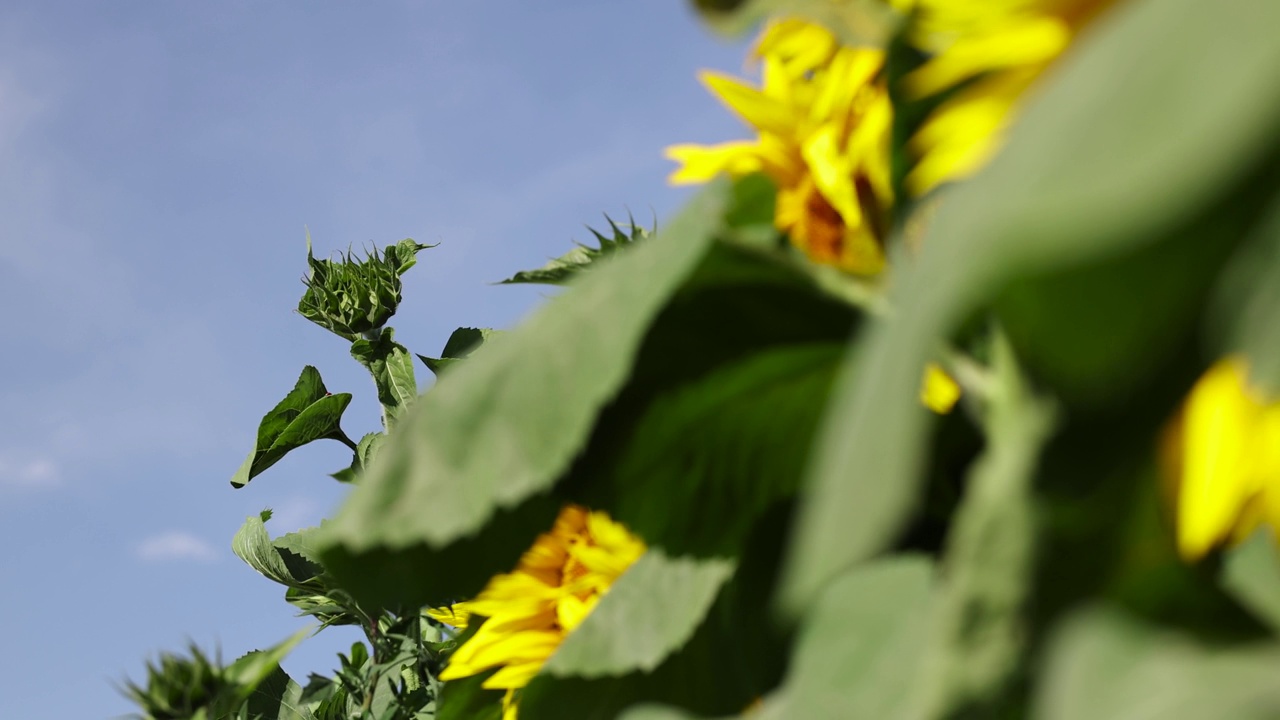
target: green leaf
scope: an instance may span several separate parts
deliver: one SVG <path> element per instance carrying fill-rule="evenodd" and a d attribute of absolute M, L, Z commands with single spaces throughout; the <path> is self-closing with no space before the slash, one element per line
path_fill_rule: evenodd
<path fill-rule="evenodd" d="M 1223 570 L 1223 585 L 1244 605 L 1267 622 L 1274 631 L 1280 634 L 1280 555 L 1277 551 L 1274 530 L 1263 526 L 1248 541 L 1227 553 Z"/>
<path fill-rule="evenodd" d="M 1235 350 L 1242 351 L 1250 362 L 1250 381 L 1272 397 L 1280 397 L 1280 194 L 1272 202 L 1266 218 L 1251 241 L 1248 253 L 1238 259 L 1247 271 L 1247 277 L 1229 276 L 1223 278 L 1224 290 L 1240 292 L 1235 287 L 1247 288 L 1238 317 L 1231 323 L 1236 336 L 1230 340 Z"/>
<path fill-rule="evenodd" d="M 313 720 L 314 716 L 311 711 L 302 701 L 303 688 L 293 680 L 277 665 L 272 673 L 256 686 L 248 698 L 244 708 L 245 717 L 251 720 Z"/>
<path fill-rule="evenodd" d="M 589 227 L 587 229 L 597 238 L 598 248 L 579 244 L 572 250 L 538 269 L 518 272 L 512 277 L 502 281 L 501 284 L 519 284 L 524 283 L 539 284 L 562 285 L 602 260 L 611 256 L 637 242 L 650 236 L 652 232 L 635 224 L 630 217 L 625 230 L 605 215 L 613 235 L 607 236 Z"/>
<path fill-rule="evenodd" d="M 733 573 L 734 561 L 720 559 L 667 558 L 660 550 L 650 550 L 625 572 L 582 623 L 567 637 L 545 665 L 542 672 L 557 676 L 578 676 L 587 678 L 622 675 L 636 670 L 651 671 L 673 652 L 685 644 L 705 617 L 720 589 Z"/>
<path fill-rule="evenodd" d="M 985 422 L 988 440 L 984 454 L 971 466 L 964 496 L 953 520 L 943 560 L 944 580 L 938 591 L 937 627 L 930 640 L 927 673 L 917 680 L 915 694 L 922 699 L 926 718 L 998 716 L 1010 697 L 1016 676 L 1026 663 L 1025 644 L 1036 553 L 1035 507 L 1031 490 L 1041 452 L 1054 426 L 1054 407 L 1031 392 L 1022 376 L 1006 339 L 998 334 L 992 344 L 992 379 L 986 395 Z"/>
<path fill-rule="evenodd" d="M 265 650 L 252 651 L 239 658 L 225 669 L 225 678 L 236 687 L 236 704 L 244 702 L 264 683 L 272 679 L 280 669 L 279 664 L 298 644 L 313 632 L 313 628 L 306 626 L 279 643 Z"/>
<path fill-rule="evenodd" d="M 584 445 L 602 407 L 619 391 L 629 375 L 634 355 L 654 319 L 706 252 L 719 221 L 728 185 L 716 181 L 658 235 L 583 278 L 488 351 L 478 354 L 415 404 L 332 523 L 323 555 L 327 566 L 353 590 L 374 598 L 441 602 L 475 593 L 492 573 L 511 566 L 536 533 L 524 534 L 532 527 L 546 527 L 554 515 L 554 503 L 530 500 L 550 489 Z M 504 527 L 502 540 L 475 537 L 475 542 L 492 544 L 483 564 L 470 555 L 443 551 L 475 534 L 503 509 L 522 518 L 517 527 Z"/>
<path fill-rule="evenodd" d="M 500 331 L 484 328 L 464 328 L 457 328 L 450 336 L 439 358 L 432 358 L 418 354 L 421 361 L 434 373 L 438 375 L 447 367 L 458 361 L 467 357 L 494 336 L 500 334 Z"/>
<path fill-rule="evenodd" d="M 821 24 L 830 29 L 845 43 L 849 45 L 883 47 L 902 21 L 902 16 L 891 9 L 887 3 L 876 0 L 696 0 L 695 5 L 712 27 L 723 33 L 737 35 L 753 29 L 768 18 L 780 16 L 797 17 Z"/>
<path fill-rule="evenodd" d="M 653 397 L 637 388 L 635 402 L 629 401 L 630 393 L 604 416 L 595 443 L 601 445 L 580 461 L 582 491 L 565 490 L 589 506 L 604 508 L 651 544 L 679 553 L 734 554 L 756 518 L 772 504 L 795 493 L 818 424 L 844 352 L 843 342 L 799 342 L 772 346 L 723 365 Z M 772 317 L 751 317 L 751 331 L 764 335 Z M 780 298 L 762 288 L 752 287 L 744 291 L 776 302 Z M 799 318 L 787 328 L 798 331 L 805 319 Z M 842 337 L 846 323 L 833 323 Z"/>
<path fill-rule="evenodd" d="M 1258 0 L 1235 0 L 1211 5 L 1188 0 L 1127 4 L 1115 8 L 1079 43 L 1025 105 L 1002 153 L 974 180 L 950 189 L 925 235 L 916 263 L 897 260 L 891 298 L 895 317 L 863 336 L 855 376 L 849 376 L 835 397 L 809 478 L 782 598 L 790 615 L 799 615 L 825 582 L 849 565 L 875 554 L 894 538 L 919 501 L 927 414 L 916 403 L 921 368 L 960 322 L 1014 279 L 1135 252 L 1162 239 L 1168 231 L 1201 214 L 1262 162 L 1280 116 L 1280 96 L 1272 91 L 1280 49 L 1265 27 L 1280 20 L 1280 5 Z M 1223 77 L 1188 92 L 1189 78 Z M 1134 278 L 1135 293 L 1152 278 Z"/>
<path fill-rule="evenodd" d="M 489 672 L 445 683 L 439 700 L 436 720 L 500 720 L 502 716 L 502 699 L 505 691 L 484 689 L 480 685 L 493 673 Z"/>
<path fill-rule="evenodd" d="M 412 357 L 407 349 L 393 340 L 393 328 L 384 328 L 374 340 L 358 338 L 351 344 L 351 355 L 366 368 L 374 379 L 379 401 L 382 406 L 384 427 L 390 428 L 407 406 L 418 397 Z"/>
<path fill-rule="evenodd" d="M 919 699 L 918 682 L 931 622 L 932 564 L 921 558 L 898 558 L 878 561 L 846 573 L 822 594 L 800 631 L 783 694 L 786 711 L 778 717 L 815 719 L 874 718 L 885 720 L 913 718 Z"/>
<path fill-rule="evenodd" d="M 351 395 L 346 393 L 332 395 L 328 393 L 317 370 L 310 365 L 303 370 L 295 387 L 281 402 L 266 415 L 260 423 L 255 447 L 230 482 L 233 486 L 239 488 L 277 462 L 292 450 L 318 439 L 336 439 L 350 443 L 340 428 L 341 417 L 351 399 Z"/>
<path fill-rule="evenodd" d="M 309 532 L 306 536 L 295 534 L 284 536 L 279 546 L 272 541 L 265 527 L 265 521 L 270 518 L 270 511 L 265 511 L 258 516 L 249 516 L 233 538 L 232 548 L 236 555 L 265 577 L 285 586 L 307 590 L 323 590 L 323 586 L 314 580 L 323 573 L 323 567 L 309 558 L 314 556 Z"/>
<path fill-rule="evenodd" d="M 1201 720 L 1205 718 L 1230 718 L 1234 720 L 1261 720 L 1280 716 L 1280 648 L 1275 643 L 1236 645 L 1205 644 L 1187 635 L 1144 625 L 1108 610 L 1094 609 L 1080 614 L 1062 627 L 1049 646 L 1041 683 L 1031 717 L 1053 720 Z"/>

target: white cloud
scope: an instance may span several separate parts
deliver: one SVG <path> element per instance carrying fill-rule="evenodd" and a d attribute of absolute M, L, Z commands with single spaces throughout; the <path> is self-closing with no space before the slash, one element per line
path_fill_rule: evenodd
<path fill-rule="evenodd" d="M 189 560 L 204 562 L 213 562 L 220 556 L 208 542 L 190 533 L 182 531 L 171 531 L 150 537 L 137 546 L 137 556 L 145 561 L 158 562 Z"/>
<path fill-rule="evenodd" d="M 13 461 L 4 457 L 0 457 L 0 487 L 8 487 L 22 489 L 48 489 L 58 487 L 61 483 L 61 478 L 58 466 L 52 460 L 45 458 L 34 458 L 24 461 Z"/>
<path fill-rule="evenodd" d="M 324 514 L 320 503 L 311 498 L 303 496 L 293 496 L 273 506 L 273 515 L 267 526 L 273 536 L 283 534 L 318 525 Z"/>

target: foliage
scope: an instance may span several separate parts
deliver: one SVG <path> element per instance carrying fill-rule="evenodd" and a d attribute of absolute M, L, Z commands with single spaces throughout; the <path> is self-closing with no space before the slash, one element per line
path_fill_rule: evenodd
<path fill-rule="evenodd" d="M 564 285 L 526 321 L 506 332 L 460 327 L 425 365 L 438 377 L 423 393 L 409 351 L 386 324 L 399 308 L 402 276 L 425 247 L 408 240 L 364 257 L 313 258 L 300 313 L 348 342 L 351 356 L 370 372 L 382 411 L 382 430 L 353 443 L 339 427 L 351 395 L 329 393 L 313 367 L 260 423 L 255 447 L 232 481 L 239 488 L 313 439 L 339 439 L 354 453 L 335 477 L 352 485 L 343 506 L 319 527 L 271 538 L 268 511 L 246 519 L 231 549 L 323 627 L 349 623 L 366 633 L 330 676 L 294 682 L 277 665 L 295 639 L 224 666 L 196 648 L 148 664 L 146 682 L 124 686 L 146 717 L 467 720 L 761 718 L 998 718 L 1273 717 L 1280 714 L 1280 563 L 1275 545 L 1280 478 L 1262 474 L 1280 443 L 1280 213 L 1280 47 L 1271 38 L 1280 7 L 1262 0 L 998 3 L 972 11 L 977 19 L 1015 6 L 1066 33 L 1008 96 L 1011 54 L 968 74 L 962 67 L 927 95 L 910 89 L 951 57 L 930 23 L 952 18 L 962 0 L 915 0 L 911 14 L 879 0 L 696 2 L 718 26 L 741 29 L 765 17 L 823 22 L 771 25 L 766 72 L 793 72 L 784 88 L 836 87 L 849 58 L 870 58 L 858 85 L 893 107 L 878 148 L 858 148 L 828 108 L 860 106 L 805 99 L 812 117 L 775 117 L 770 92 L 720 78 L 713 86 L 731 106 L 745 105 L 761 141 L 682 149 L 680 156 L 717 176 L 655 232 L 613 222 L 588 245 L 503 282 Z M 608 564 L 607 544 L 539 543 L 566 505 L 584 506 L 625 526 L 648 550 L 575 616 L 545 615 L 562 632 L 522 638 L 548 658 L 515 683 L 506 665 L 458 678 L 446 671 L 454 651 L 478 636 L 492 584 L 556 574 L 527 592 L 575 593 L 574 562 Z M 1220 485 L 1232 488 L 1218 541 L 1204 556 L 1179 553 L 1177 511 L 1189 432 L 1179 409 L 1206 371 L 1225 356 L 1246 358 L 1255 459 Z M 922 190 L 908 180 L 950 111 L 984 93 L 999 122 L 979 144 L 993 155 Z M 852 275 L 820 260 L 838 256 L 856 215 L 882 245 L 886 270 Z M 927 366 L 940 365 L 963 393 L 950 415 L 930 414 L 918 400 Z M 797 152 L 768 154 L 780 126 Z M 981 66 L 981 43 L 956 52 Z"/>

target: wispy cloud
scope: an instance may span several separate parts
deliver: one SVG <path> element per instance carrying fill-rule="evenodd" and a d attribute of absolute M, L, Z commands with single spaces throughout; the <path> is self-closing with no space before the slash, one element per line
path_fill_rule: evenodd
<path fill-rule="evenodd" d="M 212 562 L 218 559 L 219 555 L 209 543 L 201 538 L 185 531 L 170 531 L 147 538 L 137 546 L 137 556 L 144 561 L 160 562 L 190 560 L 201 562 Z"/>
<path fill-rule="evenodd" d="M 0 456 L 0 487 L 6 487 L 20 489 L 41 490 L 54 488 L 61 485 L 61 476 L 57 464 L 50 459 L 38 457 L 19 461 Z"/>

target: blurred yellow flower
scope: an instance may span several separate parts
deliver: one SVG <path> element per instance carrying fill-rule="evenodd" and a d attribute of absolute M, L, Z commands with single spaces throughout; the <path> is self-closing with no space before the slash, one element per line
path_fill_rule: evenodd
<path fill-rule="evenodd" d="M 892 0 L 895 6 L 912 12 L 907 41 L 927 54 L 929 59 L 902 79 L 905 95 L 919 100 L 954 90 L 927 118 L 908 145 L 918 162 L 906 178 L 907 190 L 919 196 L 943 183 L 967 177 L 977 171 L 994 155 L 1023 95 L 1044 71 L 1064 52 L 1079 32 L 1111 0 Z"/>
<path fill-rule="evenodd" d="M 673 184 L 703 183 L 721 172 L 740 175 L 764 171 L 779 186 L 774 224 L 815 262 L 835 265 L 857 274 L 877 274 L 884 266 L 883 245 L 893 198 L 890 177 L 890 143 L 892 111 L 883 76 L 884 53 L 879 50 L 840 47 L 828 31 L 812 24 L 791 20 L 770 24 L 757 47 L 763 62 L 763 85 L 760 89 L 712 71 L 701 73 L 701 79 L 719 99 L 742 117 L 759 134 L 755 141 L 739 141 L 710 146 L 678 145 L 667 148 L 666 155 L 682 165 L 669 178 Z"/>
<path fill-rule="evenodd" d="M 928 408 L 938 414 L 947 414 L 952 410 L 963 392 L 957 382 L 936 363 L 927 363 L 920 389 L 920 401 Z"/>
<path fill-rule="evenodd" d="M 484 688 L 508 690 L 504 703 L 504 720 L 515 718 L 515 693 L 532 679 L 567 635 L 577 627 L 614 583 L 647 549 L 642 541 L 604 513 L 569 504 L 562 509 L 552 530 L 539 536 L 512 573 L 495 576 L 475 599 L 426 612 L 432 617 L 455 627 L 467 628 L 475 618 L 483 618 L 476 633 L 454 652 L 439 679 L 447 681 L 467 677 L 495 668 L 501 668 L 482 683 Z"/>
<path fill-rule="evenodd" d="M 1173 505 L 1178 552 L 1188 562 L 1198 559 L 1219 545 L 1243 540 L 1263 522 L 1280 531 L 1280 399 L 1265 398 L 1247 385 L 1247 365 L 1241 357 L 1230 357 L 1215 364 L 1196 382 L 1181 410 L 1165 433 L 1162 450 L 1165 487 Z"/>

